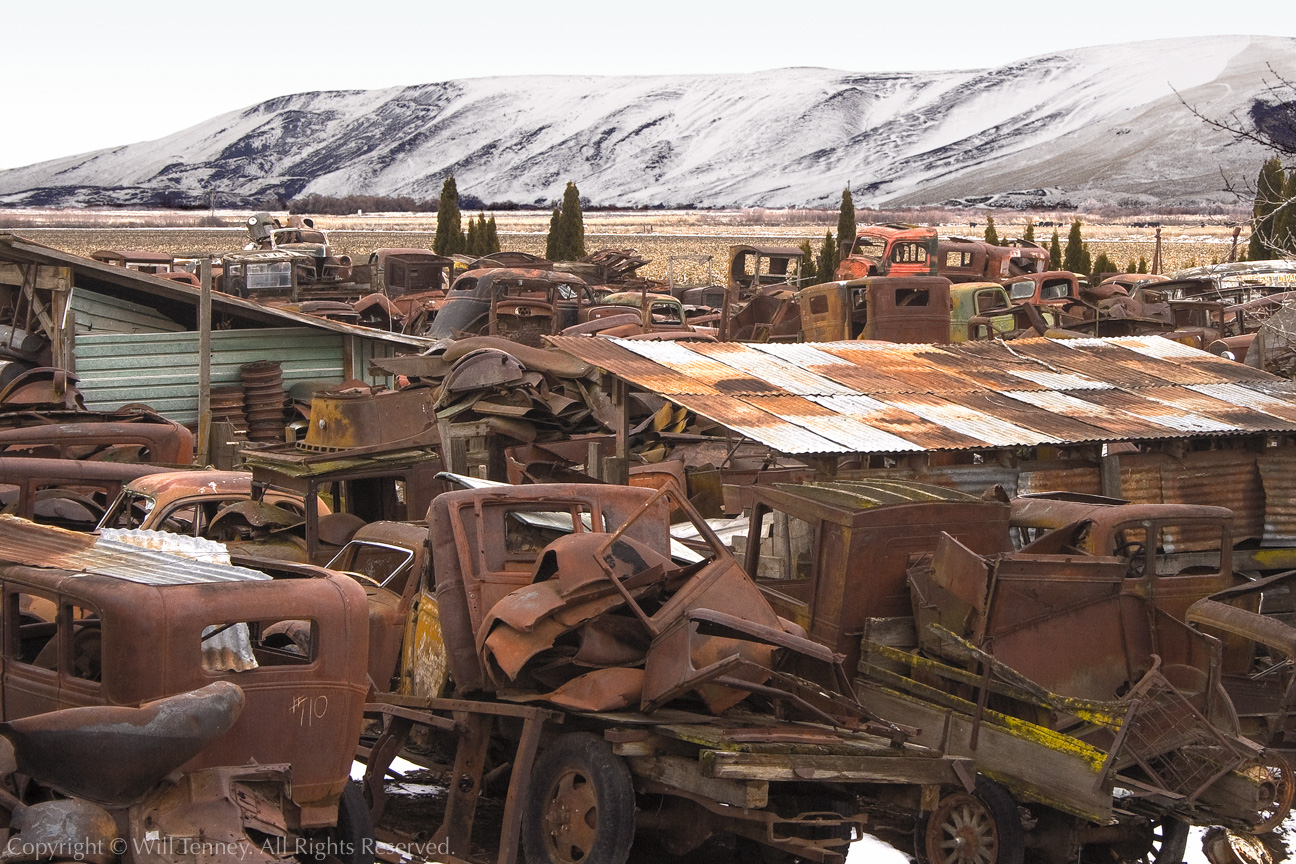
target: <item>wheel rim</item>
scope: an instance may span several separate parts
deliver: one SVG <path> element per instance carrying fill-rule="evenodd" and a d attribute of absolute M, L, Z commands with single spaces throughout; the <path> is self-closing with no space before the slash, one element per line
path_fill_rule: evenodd
<path fill-rule="evenodd" d="M 583 773 L 574 769 L 567 769 L 557 777 L 546 797 L 546 804 L 542 819 L 546 844 L 554 860 L 572 864 L 585 861 L 593 847 L 597 836 L 597 791 L 592 781 Z"/>
<path fill-rule="evenodd" d="M 1254 834 L 1262 834 L 1276 829 L 1282 824 L 1291 808 L 1296 787 L 1293 783 L 1292 770 L 1286 760 L 1274 753 L 1270 753 L 1265 756 L 1267 763 L 1264 767 L 1274 785 L 1275 793 L 1273 802 L 1258 813 L 1260 821 L 1251 829 Z"/>
<path fill-rule="evenodd" d="M 977 797 L 960 791 L 943 799 L 929 817 L 925 834 L 926 857 L 931 864 L 996 864 L 999 847 L 999 832 L 992 813 Z"/>

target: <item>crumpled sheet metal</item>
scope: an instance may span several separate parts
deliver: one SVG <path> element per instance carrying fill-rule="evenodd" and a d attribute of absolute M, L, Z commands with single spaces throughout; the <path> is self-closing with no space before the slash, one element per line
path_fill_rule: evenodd
<path fill-rule="evenodd" d="M 194 757 L 233 726 L 243 708 L 245 699 L 241 688 L 230 682 L 218 681 L 198 690 L 150 702 L 138 708 L 103 706 L 64 709 L 0 724 L 0 731 L 13 745 L 19 771 L 69 794 L 109 806 L 135 803 L 169 774 Z"/>
<path fill-rule="evenodd" d="M 37 860 L 32 850 L 43 850 L 45 860 L 86 861 L 92 864 L 105 864 L 116 857 L 112 851 L 118 836 L 116 823 L 111 814 L 92 802 L 78 799 L 62 799 L 42 802 L 13 810 L 9 828 L 13 832 L 0 856 L 0 862 L 25 862 Z"/>

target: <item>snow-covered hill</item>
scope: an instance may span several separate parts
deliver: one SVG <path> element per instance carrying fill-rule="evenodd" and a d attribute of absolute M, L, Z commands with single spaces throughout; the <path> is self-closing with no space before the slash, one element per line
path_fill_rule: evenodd
<path fill-rule="evenodd" d="M 1174 90 L 1209 116 L 1250 115 L 1273 69 L 1296 81 L 1296 38 L 1230 36 L 1211 39 L 1178 39 L 1089 48 L 1036 57 L 995 69 L 923 73 L 859 74 L 819 68 L 781 69 L 749 74 L 623 77 L 533 76 L 471 79 L 381 90 L 291 94 L 221 116 L 164 138 L 0 172 L 0 204 L 127 204 L 204 202 L 214 188 L 222 206 L 311 193 L 436 196 L 446 172 L 454 172 L 460 191 L 490 202 L 549 202 L 560 198 L 566 180 L 575 180 L 588 199 L 606 205 L 792 206 L 833 204 L 848 181 L 862 204 L 919 204 L 962 200 L 1000 204 L 1175 203 L 1228 200 L 1220 172 L 1235 180 L 1253 179 L 1266 153 L 1211 129 L 1184 108 Z"/>

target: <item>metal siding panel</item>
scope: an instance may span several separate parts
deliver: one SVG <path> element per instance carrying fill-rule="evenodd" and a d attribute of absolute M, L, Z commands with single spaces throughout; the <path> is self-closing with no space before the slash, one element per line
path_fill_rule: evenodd
<path fill-rule="evenodd" d="M 1090 466 L 1070 468 L 1032 468 L 1030 462 L 1020 466 L 1019 485 L 1019 494 L 1026 494 L 1057 491 L 1061 490 L 1076 493 L 1102 495 L 1101 472 L 1096 466 Z"/>
<path fill-rule="evenodd" d="M 1180 460 L 1166 461 L 1162 466 L 1162 493 L 1165 503 L 1214 505 L 1229 508 L 1234 515 L 1233 542 L 1260 538 L 1264 531 L 1264 495 L 1254 453 L 1242 451 L 1189 452 Z M 1203 550 L 1219 543 L 1209 532 L 1190 531 L 1178 538 L 1186 550 Z"/>
<path fill-rule="evenodd" d="M 108 411 L 129 403 L 147 403 L 169 418 L 185 424 L 197 421 L 198 334 L 194 332 L 177 333 L 117 335 L 78 335 L 75 346 L 77 375 L 88 407 Z M 281 362 L 285 389 L 300 381 L 323 379 L 334 381 L 343 380 L 341 334 L 297 328 L 262 329 L 212 332 L 212 385 L 240 383 L 239 366 L 259 360 L 272 359 Z"/>
<path fill-rule="evenodd" d="M 88 333 L 151 333 L 184 331 L 184 327 L 148 307 L 111 296 L 73 288 L 71 302 L 77 334 Z"/>
<path fill-rule="evenodd" d="M 1265 501 L 1264 514 L 1264 528 L 1262 546 L 1296 546 L 1296 452 L 1291 448 L 1271 448 L 1258 458 L 1257 465 L 1261 479 Z"/>

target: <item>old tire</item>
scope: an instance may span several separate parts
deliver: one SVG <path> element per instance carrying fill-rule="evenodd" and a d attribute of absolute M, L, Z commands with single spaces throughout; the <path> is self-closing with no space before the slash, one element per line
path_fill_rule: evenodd
<path fill-rule="evenodd" d="M 332 856 L 343 864 L 374 864 L 375 839 L 370 809 L 359 783 L 353 780 L 347 783 L 339 802 L 338 822 L 336 831 L 337 847 Z"/>
<path fill-rule="evenodd" d="M 1145 828 L 1145 832 L 1139 840 L 1125 843 L 1085 845 L 1082 860 L 1086 862 L 1102 862 L 1119 861 L 1123 864 L 1181 864 L 1185 854 L 1189 833 L 1189 824 L 1172 816 L 1164 816 L 1157 820 L 1149 820 Z"/>
<path fill-rule="evenodd" d="M 1003 786 L 987 778 L 978 776 L 974 795 L 961 789 L 944 796 L 933 811 L 918 822 L 915 840 L 916 857 L 920 864 L 1021 864 L 1024 860 L 1024 843 L 1020 817 L 1015 801 Z"/>
<path fill-rule="evenodd" d="M 634 840 L 635 802 L 632 779 L 626 764 L 600 736 L 582 732 L 563 735 L 541 753 L 532 774 L 530 791 L 523 815 L 522 838 L 526 860 L 531 864 L 625 864 Z"/>

